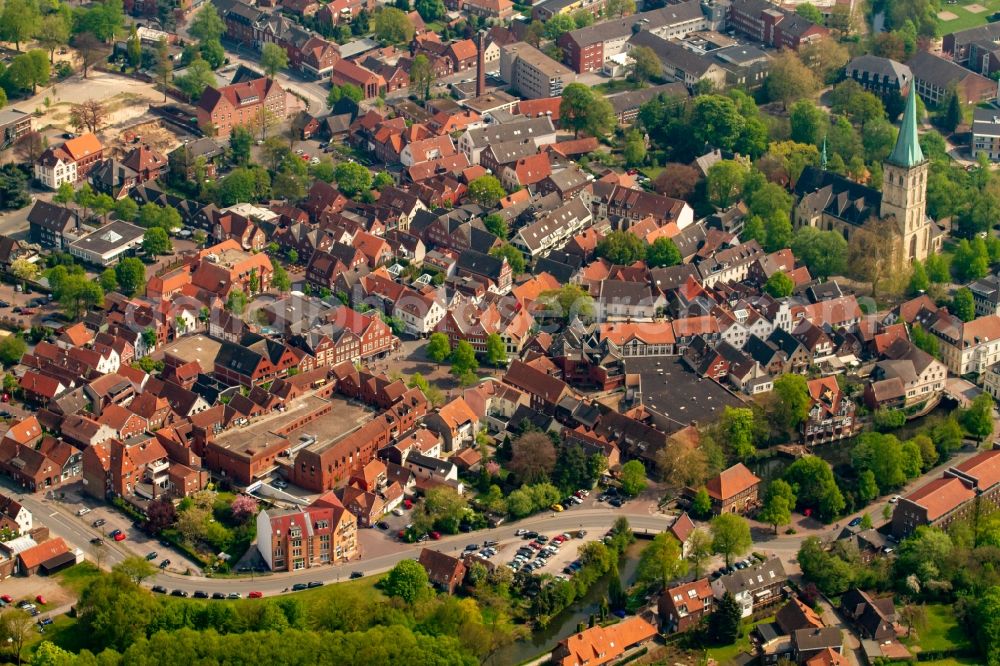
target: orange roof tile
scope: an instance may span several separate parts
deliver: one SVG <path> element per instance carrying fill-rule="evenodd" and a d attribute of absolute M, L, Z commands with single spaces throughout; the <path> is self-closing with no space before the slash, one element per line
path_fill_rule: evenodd
<path fill-rule="evenodd" d="M 721 501 L 725 501 L 750 488 L 762 480 L 755 475 L 742 462 L 737 464 L 725 470 L 715 477 L 706 482 L 706 488 L 710 496 Z"/>

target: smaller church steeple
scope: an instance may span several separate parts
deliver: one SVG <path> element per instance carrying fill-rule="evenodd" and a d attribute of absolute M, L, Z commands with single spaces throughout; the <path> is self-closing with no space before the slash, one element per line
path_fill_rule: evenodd
<path fill-rule="evenodd" d="M 924 156 L 920 147 L 917 129 L 916 108 L 916 95 L 914 91 L 914 85 L 911 83 L 902 122 L 896 144 L 886 162 L 905 168 L 911 168 L 924 162 Z"/>

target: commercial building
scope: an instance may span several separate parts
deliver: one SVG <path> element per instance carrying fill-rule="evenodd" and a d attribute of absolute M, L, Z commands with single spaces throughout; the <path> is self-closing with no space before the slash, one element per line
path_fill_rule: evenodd
<path fill-rule="evenodd" d="M 69 245 L 69 253 L 87 263 L 97 266 L 108 266 L 115 263 L 128 254 L 141 246 L 145 233 L 145 229 L 120 220 L 116 220 L 101 228 L 80 238 Z"/>
<path fill-rule="evenodd" d="M 565 86 L 575 81 L 575 74 L 568 67 L 557 62 L 534 47 L 524 42 L 501 46 L 500 69 L 500 76 L 525 98 L 531 99 L 555 97 L 560 97 Z"/>
<path fill-rule="evenodd" d="M 283 121 L 286 116 L 286 93 L 277 82 L 268 78 L 260 78 L 217 88 L 211 87 L 206 88 L 198 102 L 196 112 L 199 127 L 221 139 L 226 139 L 235 127 L 259 128 L 262 123 L 268 122 L 268 114 L 278 121 Z"/>

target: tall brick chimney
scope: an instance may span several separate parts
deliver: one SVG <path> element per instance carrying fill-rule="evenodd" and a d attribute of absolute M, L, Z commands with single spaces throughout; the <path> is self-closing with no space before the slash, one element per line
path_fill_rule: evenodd
<path fill-rule="evenodd" d="M 484 95 L 485 91 L 485 44 L 486 40 L 485 35 L 485 30 L 480 30 L 477 37 L 477 72 L 476 93 L 477 97 Z"/>

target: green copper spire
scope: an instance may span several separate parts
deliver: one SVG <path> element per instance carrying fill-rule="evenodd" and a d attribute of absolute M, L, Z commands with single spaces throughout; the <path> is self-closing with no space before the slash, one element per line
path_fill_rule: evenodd
<path fill-rule="evenodd" d="M 911 83 L 901 126 L 896 144 L 887 161 L 893 165 L 909 168 L 924 162 L 924 156 L 919 145 L 916 114 L 916 97 L 914 91 L 914 85 Z"/>

